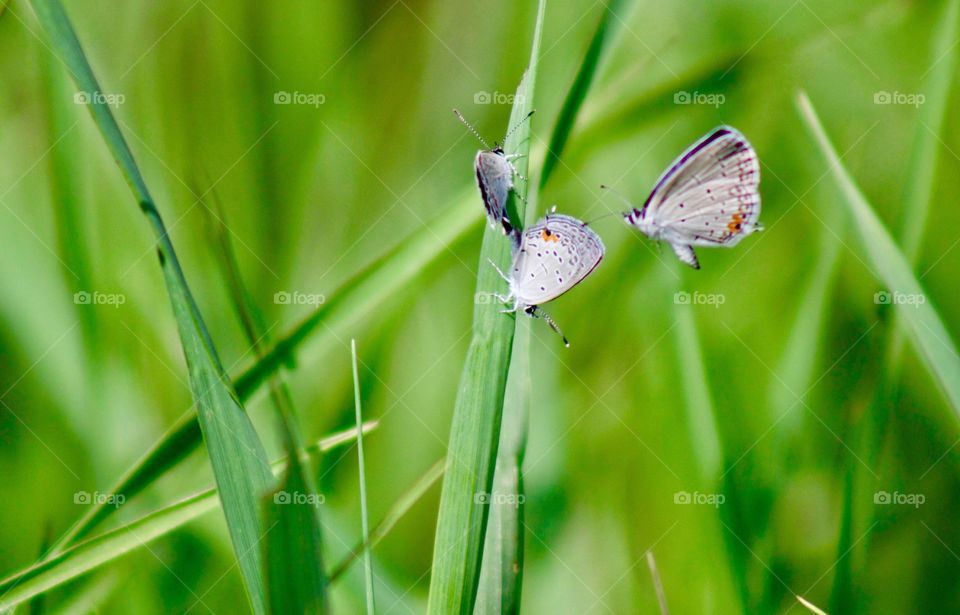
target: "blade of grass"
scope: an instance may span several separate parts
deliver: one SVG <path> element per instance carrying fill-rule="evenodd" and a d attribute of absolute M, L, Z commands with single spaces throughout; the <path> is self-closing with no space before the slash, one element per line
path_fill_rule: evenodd
<path fill-rule="evenodd" d="M 365 465 L 362 433 L 358 432 L 357 444 L 358 456 L 358 470 L 360 485 L 361 520 L 363 541 L 365 545 L 369 543 L 370 537 L 368 523 L 367 500 L 365 473 Z M 367 614 L 371 615 L 375 614 L 375 608 L 371 553 L 369 548 L 364 548 L 364 564 Z M 352 368 L 354 387 L 356 424 L 360 425 L 362 421 L 361 400 L 357 360 L 356 341 L 351 339 Z"/>
<path fill-rule="evenodd" d="M 853 217 L 863 250 L 870 264 L 890 291 L 925 298 L 923 304 L 913 305 L 899 303 L 895 306 L 909 330 L 912 340 L 931 375 L 937 381 L 954 412 L 960 417 L 960 355 L 936 310 L 923 292 L 906 259 L 844 166 L 828 137 L 808 97 L 802 92 L 798 97 L 798 105 L 801 115 L 825 159 L 828 163 Z"/>
<path fill-rule="evenodd" d="M 0 582 L 0 610 L 11 608 L 39 594 L 68 582 L 176 530 L 205 513 L 214 510 L 218 504 L 218 492 L 214 487 L 157 510 L 134 521 L 79 543 L 50 559 L 18 572 Z M 314 455 L 353 441 L 357 432 L 356 427 L 328 436 L 307 449 L 307 454 Z M 280 472 L 287 466 L 287 459 L 281 459 L 272 464 L 273 471 Z M 368 433 L 378 425 L 375 421 L 368 421 L 364 426 L 363 432 Z"/>
<path fill-rule="evenodd" d="M 620 29 L 618 25 L 623 23 L 624 19 L 620 14 L 628 4 L 632 4 L 631 0 L 610 0 L 606 5 L 577 73 L 565 99 L 549 142 L 548 152 L 542 168 L 539 185 L 540 191 L 544 188 L 559 160 L 577 119 L 578 114 L 589 91 L 605 53 Z"/>
<path fill-rule="evenodd" d="M 268 533 L 263 542 L 264 577 L 266 582 L 267 602 L 272 613 L 324 613 L 326 581 L 322 557 L 322 540 L 319 507 L 313 496 L 317 493 L 294 413 L 292 397 L 279 372 L 269 377 L 269 390 L 288 460 L 287 469 L 277 489 L 263 498 L 261 504 Z M 214 192 L 212 200 L 217 213 L 204 206 L 214 238 L 211 244 L 217 246 L 215 258 L 219 263 L 230 290 L 231 300 L 249 343 L 260 360 L 270 339 L 259 312 L 243 280 L 225 219 L 226 213 Z M 302 494 L 310 497 L 303 503 L 298 497 Z M 359 422 L 357 438 L 363 437 Z"/>
<path fill-rule="evenodd" d="M 645 555 L 646 561 L 651 575 L 651 579 L 656 593 L 658 604 L 661 615 L 668 615 L 669 613 L 666 597 L 661 578 L 652 551 L 648 550 Z"/>
<path fill-rule="evenodd" d="M 163 222 L 131 152 L 110 110 L 68 18 L 58 0 L 30 0 L 54 50 L 69 69 L 79 90 L 91 93 L 89 109 L 107 145 L 128 182 L 141 209 L 152 226 L 158 245 L 158 255 L 177 324 L 188 367 L 189 377 L 207 450 L 218 486 L 221 503 L 251 606 L 256 613 L 265 612 L 265 605 L 260 552 L 256 544 L 265 533 L 257 509 L 259 498 L 273 482 L 265 450 L 234 392 L 192 295 Z"/>
<path fill-rule="evenodd" d="M 331 584 L 346 572 L 349 567 L 359 558 L 360 554 L 369 552 L 385 538 L 393 528 L 442 476 L 445 468 L 445 460 L 441 459 L 428 469 L 426 473 L 411 486 L 390 509 L 382 520 L 375 526 L 367 539 L 355 546 L 349 554 L 331 571 L 329 577 Z"/>
<path fill-rule="evenodd" d="M 272 375 L 284 366 L 290 366 L 309 340 L 320 346 L 332 339 L 330 332 L 346 329 L 361 321 L 367 322 L 391 298 L 418 276 L 423 275 L 449 244 L 457 241 L 472 227 L 480 223 L 482 214 L 476 209 L 476 190 L 472 188 L 455 201 L 455 205 L 435 219 L 435 226 L 415 232 L 389 252 L 349 280 L 329 297 L 327 301 L 280 339 L 265 356 L 235 379 L 234 384 L 238 398 L 245 402 Z M 202 440 L 196 415 L 187 415 L 180 420 L 105 493 L 124 493 L 127 503 L 184 459 Z M 52 555 L 84 537 L 94 528 L 115 513 L 118 508 L 97 502 L 54 544 Z"/>
<path fill-rule="evenodd" d="M 488 509 L 483 500 L 491 488 L 496 460 L 505 388 L 510 362 L 515 325 L 514 319 L 500 312 L 500 307 L 491 303 L 478 303 L 474 310 L 473 336 L 467 354 L 456 401 L 449 440 L 447 461 L 438 518 L 427 612 L 437 614 L 472 613 L 479 581 Z M 489 262 L 497 263 L 501 270 L 508 269 L 511 257 L 509 241 L 488 226 L 485 231 L 480 257 L 476 288 L 478 292 L 505 291 L 504 282 Z M 538 57 L 546 1 L 540 0 L 532 44 L 530 64 L 518 88 L 510 120 L 511 127 L 524 119 L 533 108 Z M 525 121 L 505 142 L 505 151 L 523 155 L 517 170 L 522 175 L 527 175 L 531 121 Z M 520 221 L 526 216 L 523 205 L 528 193 L 527 182 L 519 182 L 520 203 L 515 203 Z"/>

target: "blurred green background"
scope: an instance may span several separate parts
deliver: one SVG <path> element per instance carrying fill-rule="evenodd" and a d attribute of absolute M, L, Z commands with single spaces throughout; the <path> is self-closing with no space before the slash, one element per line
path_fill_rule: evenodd
<path fill-rule="evenodd" d="M 863 255 L 828 169 L 795 111 L 794 93 L 807 89 L 846 164 L 890 230 L 901 228 L 912 143 L 923 127 L 924 81 L 936 60 L 931 44 L 944 12 L 944 2 L 638 2 L 623 2 L 615 37 L 560 163 L 537 203 L 590 221 L 622 206 L 598 188 L 608 182 L 641 204 L 658 175 L 684 147 L 721 122 L 738 127 L 761 155 L 764 231 L 731 250 L 699 250 L 702 271 L 682 270 L 673 257 L 609 216 L 594 224 L 607 246 L 606 262 L 582 285 L 547 307 L 573 343 L 565 350 L 543 323 L 533 323 L 533 394 L 526 459 L 526 556 L 522 605 L 530 613 L 656 613 L 656 595 L 643 554 L 652 548 L 671 610 L 678 613 L 802 612 L 793 595 L 861 614 L 960 611 L 957 422 L 942 394 L 908 342 L 897 386 L 885 361 L 896 320 L 873 296 L 884 289 Z M 535 13 L 534 2 L 413 0 L 297 2 L 67 0 L 64 4 L 158 203 L 220 354 L 233 375 L 254 362 L 217 261 L 212 203 L 219 202 L 248 287 L 276 338 L 310 313 L 312 305 L 275 302 L 276 292 L 331 299 L 343 283 L 415 232 L 429 236 L 437 256 L 414 280 L 353 323 L 319 330 L 287 372 L 304 432 L 310 440 L 354 424 L 349 339 L 358 339 L 365 416 L 381 422 L 366 444 L 370 515 L 375 522 L 443 453 L 470 328 L 483 212 L 470 163 L 479 144 L 450 113 L 456 106 L 490 142 L 504 134 L 512 94 L 525 68 Z M 14 1 L 0 17 L 0 156 L 0 345 L 0 577 L 25 567 L 84 510 L 73 494 L 106 488 L 192 406 L 183 357 L 148 228 L 59 61 L 50 57 L 28 4 Z M 48 608 L 88 594 L 102 613 L 240 612 L 247 603 L 221 514 L 217 511 L 49 595 Z M 914 270 L 950 330 L 956 327 L 959 228 L 956 96 L 952 95 L 938 143 L 934 200 Z M 535 108 L 531 168 L 535 180 L 555 119 L 605 5 L 602 1 L 548 3 Z M 373 553 L 379 613 L 424 612 L 440 487 L 435 486 Z M 356 455 L 347 447 L 325 457 L 319 470 L 328 561 L 337 561 L 360 537 Z M 198 453 L 118 515 L 122 523 L 212 483 L 207 456 Z M 360 612 L 364 598 L 360 565 L 333 586 L 334 612 Z M 474 203 L 469 233 L 451 237 L 434 230 L 436 218 L 468 198 Z M 273 456 L 281 453 L 263 392 L 246 404 Z M 923 505 L 874 504 L 878 492 L 923 495 Z M 82 291 L 123 299 L 121 305 L 76 303 Z M 684 492 L 724 500 L 717 506 L 682 503 Z M 678 305 L 677 292 L 690 293 L 712 304 Z M 719 458 L 720 484 L 699 478 Z"/>

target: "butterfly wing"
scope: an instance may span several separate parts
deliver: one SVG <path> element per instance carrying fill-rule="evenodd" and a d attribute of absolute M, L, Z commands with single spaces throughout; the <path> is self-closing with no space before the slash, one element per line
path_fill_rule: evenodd
<path fill-rule="evenodd" d="M 598 266 L 604 255 L 604 247 L 599 237 L 583 222 L 573 217 L 560 214 L 549 214 L 523 233 L 519 250 L 515 256 L 512 270 L 513 288 L 518 300 L 526 306 L 538 305 L 549 301 L 563 294 L 579 283 Z"/>
<path fill-rule="evenodd" d="M 717 129 L 696 143 L 677 159 L 658 181 L 646 202 L 642 216 L 650 225 L 659 230 L 660 237 L 674 244 L 733 247 L 746 235 L 762 228 L 758 221 L 761 209 L 759 192 L 760 170 L 756 152 L 742 134 L 733 128 L 724 126 Z"/>
<path fill-rule="evenodd" d="M 475 168 L 478 185 L 492 227 L 501 225 L 505 234 L 511 234 L 513 227 L 507 212 L 507 200 L 509 192 L 513 187 L 513 167 L 504 155 L 491 151 L 479 151 L 475 160 Z"/>

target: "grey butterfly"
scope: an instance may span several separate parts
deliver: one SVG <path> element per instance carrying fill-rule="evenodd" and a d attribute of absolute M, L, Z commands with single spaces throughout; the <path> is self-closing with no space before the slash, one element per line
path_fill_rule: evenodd
<path fill-rule="evenodd" d="M 681 261 L 697 269 L 701 268 L 693 246 L 735 246 L 744 236 L 763 229 L 758 220 L 761 208 L 759 191 L 760 171 L 756 152 L 740 132 L 728 126 L 721 126 L 694 144 L 675 161 L 659 179 L 641 209 L 633 208 L 623 215 L 626 223 L 635 227 L 652 239 L 667 241 Z"/>
<path fill-rule="evenodd" d="M 604 246 L 598 235 L 584 222 L 571 216 L 551 212 L 521 234 L 519 245 L 515 251 L 509 276 L 500 272 L 509 285 L 509 296 L 499 298 L 512 306 L 506 312 L 522 311 L 533 317 L 542 317 L 563 339 L 565 345 L 570 345 L 556 324 L 539 306 L 556 298 L 565 293 L 585 279 L 600 263 L 604 255 Z"/>
<path fill-rule="evenodd" d="M 478 151 L 474 165 L 478 186 L 492 227 L 501 226 L 504 234 L 512 237 L 515 242 L 519 241 L 519 231 L 510 219 L 507 209 L 507 200 L 509 192 L 514 189 L 514 176 L 521 177 L 512 162 L 523 155 L 517 154 L 507 154 L 500 143 L 495 143 L 491 149 L 472 125 L 456 110 L 453 110 L 456 115 L 483 144 L 488 149 Z M 532 110 L 527 116 L 507 132 L 503 142 L 527 119 L 533 114 Z"/>

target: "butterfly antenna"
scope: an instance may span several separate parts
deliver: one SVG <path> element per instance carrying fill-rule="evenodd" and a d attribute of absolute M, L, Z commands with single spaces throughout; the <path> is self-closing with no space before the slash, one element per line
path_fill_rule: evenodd
<path fill-rule="evenodd" d="M 483 145 L 487 150 L 491 149 L 489 145 L 481 136 L 475 128 L 465 118 L 457 109 L 452 110 L 456 116 Z"/>
<path fill-rule="evenodd" d="M 510 128 L 504 138 L 503 142 L 505 143 L 514 132 L 526 121 L 535 113 L 535 110 L 531 110 L 524 118 L 517 122 L 517 124 Z"/>
<path fill-rule="evenodd" d="M 608 191 L 613 194 L 626 204 L 631 210 L 636 208 L 635 207 L 632 201 L 631 201 L 621 193 L 615 189 L 610 186 L 605 185 L 601 185 L 600 188 Z"/>
<path fill-rule="evenodd" d="M 569 347 L 570 343 L 554 320 L 543 310 L 538 306 L 536 306 L 531 313 L 533 316 L 543 318 L 554 332 L 561 336 L 565 347 Z"/>
<path fill-rule="evenodd" d="M 619 216 L 623 215 L 619 212 L 608 212 L 597 217 L 589 221 L 584 223 L 585 225 L 589 226 L 593 224 L 593 223 L 597 221 L 614 215 Z"/>

